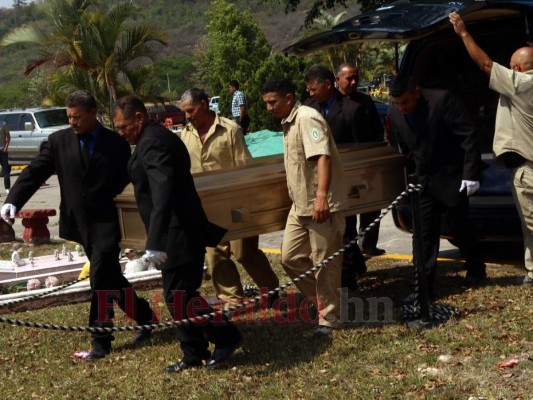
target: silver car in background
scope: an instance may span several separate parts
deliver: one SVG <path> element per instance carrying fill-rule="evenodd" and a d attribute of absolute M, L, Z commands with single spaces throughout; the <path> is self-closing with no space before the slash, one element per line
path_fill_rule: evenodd
<path fill-rule="evenodd" d="M 10 164 L 20 165 L 29 164 L 34 157 L 38 154 L 51 133 L 69 127 L 67 115 L 65 107 L 38 107 L 36 108 L 14 109 L 0 110 L 0 125 L 5 122 L 10 129 L 11 140 L 8 152 Z"/>

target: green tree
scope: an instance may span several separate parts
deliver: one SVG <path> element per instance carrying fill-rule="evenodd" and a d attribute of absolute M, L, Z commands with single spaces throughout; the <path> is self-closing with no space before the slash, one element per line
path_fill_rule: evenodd
<path fill-rule="evenodd" d="M 306 87 L 303 78 L 305 72 L 310 65 L 305 59 L 294 56 L 285 56 L 279 53 L 272 55 L 260 64 L 249 83 L 249 86 L 254 90 L 250 90 L 247 95 L 251 105 L 250 110 L 250 116 L 253 126 L 253 130 L 266 129 L 277 131 L 281 131 L 280 121 L 276 120 L 267 112 L 262 98 L 261 89 L 264 83 L 269 79 L 275 77 L 284 77 L 292 80 L 297 88 L 297 95 L 301 100 L 306 94 Z"/>
<path fill-rule="evenodd" d="M 65 91 L 77 88 L 90 89 L 97 99 L 102 110 L 108 109 L 121 92 L 135 92 L 142 84 L 142 76 L 139 71 L 145 69 L 145 65 L 153 60 L 157 54 L 158 46 L 166 44 L 166 36 L 164 32 L 147 24 L 131 22 L 142 10 L 131 0 L 121 0 L 113 4 L 107 9 L 102 8 L 97 0 L 42 0 L 38 5 L 39 9 L 45 17 L 47 25 L 44 29 L 36 24 L 29 24 L 15 29 L 2 38 L 0 45 L 5 47 L 23 43 L 35 44 L 39 50 L 37 59 L 28 61 L 25 71 L 26 76 L 38 69 L 44 69 L 49 75 L 49 79 L 54 80 L 58 89 Z"/>
<path fill-rule="evenodd" d="M 177 57 L 168 57 L 157 60 L 149 67 L 148 77 L 146 79 L 142 88 L 146 97 L 158 99 L 162 102 L 174 99 L 179 99 L 182 93 L 190 87 L 191 82 L 189 78 L 194 70 L 192 56 L 181 56 Z"/>
<path fill-rule="evenodd" d="M 239 80 L 242 90 L 248 97 L 250 92 L 257 89 L 250 86 L 249 81 L 263 60 L 268 58 L 271 48 L 265 36 L 249 12 L 240 9 L 224 0 L 214 0 L 207 14 L 208 20 L 206 40 L 200 42 L 202 49 L 195 53 L 195 65 L 196 69 L 195 80 L 211 90 L 213 95 L 221 95 L 221 112 L 225 115 L 229 115 L 231 98 L 227 90 L 228 83 L 233 79 Z"/>
<path fill-rule="evenodd" d="M 20 80 L 11 83 L 2 87 L 2 90 L 0 90 L 0 108 L 5 108 L 28 107 L 34 104 L 32 99 L 28 96 L 28 86 L 29 82 Z"/>
<path fill-rule="evenodd" d="M 319 51 L 307 58 L 310 58 L 329 66 L 333 72 L 340 64 L 346 62 L 356 62 L 359 48 L 357 46 L 341 44 L 342 45 L 335 45 Z M 336 25 L 346 16 L 346 12 L 344 11 L 334 16 L 324 11 L 321 11 L 320 16 L 315 19 L 313 26 L 304 33 L 303 37 L 306 37 L 326 31 Z"/>

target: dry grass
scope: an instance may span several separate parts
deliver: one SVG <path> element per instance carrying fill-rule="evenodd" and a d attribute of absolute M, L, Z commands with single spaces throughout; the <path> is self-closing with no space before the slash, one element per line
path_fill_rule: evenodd
<path fill-rule="evenodd" d="M 460 277 L 463 273 L 455 263 L 443 262 L 439 265 L 439 302 L 460 308 L 461 316 L 435 328 L 421 331 L 408 329 L 400 320 L 379 324 L 360 322 L 351 328 L 335 331 L 332 342 L 315 340 L 311 337 L 313 326 L 300 321 L 282 324 L 273 321 L 249 322 L 240 325 L 245 338 L 243 348 L 237 351 L 226 368 L 216 371 L 202 369 L 169 375 L 162 371 L 163 366 L 180 358 L 181 353 L 172 329 L 159 329 L 147 345 L 137 346 L 131 344 L 133 333 L 117 333 L 112 354 L 95 364 L 69 358 L 72 351 L 88 349 L 88 334 L 56 332 L 0 325 L 0 368 L 3 377 L 0 381 L 0 392 L 5 399 L 163 399 L 176 398 L 199 399 L 416 399 L 466 399 L 470 397 L 489 399 L 531 399 L 533 340 L 531 288 L 515 285 L 513 281 L 524 273 L 520 268 L 507 265 L 489 265 L 490 281 L 482 288 L 466 290 L 460 286 Z M 371 297 L 390 297 L 395 303 L 407 294 L 408 268 L 399 260 L 381 258 L 369 261 L 369 273 L 361 280 L 358 294 L 365 305 Z M 28 312 L 9 316 L 34 321 L 83 326 L 87 316 L 87 303 Z M 519 358 L 519 364 L 511 369 L 499 369 L 496 364 L 511 358 Z M 277 256 L 270 256 L 282 281 L 286 280 Z M 205 282 L 202 293 L 212 297 L 211 282 Z M 116 324 L 129 324 L 118 311 Z M 156 298 L 156 292 L 144 292 L 145 297 Z"/>

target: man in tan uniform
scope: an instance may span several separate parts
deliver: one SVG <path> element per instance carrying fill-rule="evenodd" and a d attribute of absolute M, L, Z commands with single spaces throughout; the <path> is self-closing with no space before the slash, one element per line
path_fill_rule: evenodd
<path fill-rule="evenodd" d="M 526 273 L 519 281 L 524 284 L 533 284 L 533 209 L 531 205 L 533 201 L 533 194 L 531 190 L 533 186 L 533 142 L 531 138 L 533 131 L 533 47 L 522 47 L 514 52 L 510 60 L 510 69 L 493 61 L 485 51 L 480 48 L 468 32 L 462 19 L 455 11 L 448 16 L 455 31 L 462 40 L 468 53 L 472 59 L 486 75 L 490 77 L 489 88 L 501 94 L 497 109 L 493 150 L 498 160 L 511 170 L 513 196 L 515 200 L 521 221 L 524 240 L 525 254 L 524 258 Z"/>
<path fill-rule="evenodd" d="M 268 112 L 280 119 L 284 135 L 284 158 L 289 195 L 293 202 L 286 224 L 282 245 L 282 264 L 289 277 L 294 278 L 307 271 L 343 247 L 345 220 L 341 211 L 347 206 L 347 197 L 342 166 L 329 126 L 320 113 L 311 107 L 303 106 L 295 97 L 295 87 L 289 80 L 275 78 L 266 82 L 262 89 L 263 98 Z M 318 305 L 318 327 L 312 335 L 316 337 L 330 336 L 332 328 L 340 328 L 340 295 L 342 255 L 339 255 L 318 270 L 314 276 L 307 276 L 296 283 L 297 287 L 308 299 L 316 297 Z"/>
<path fill-rule="evenodd" d="M 241 128 L 236 123 L 209 110 L 208 97 L 204 90 L 196 88 L 188 89 L 182 96 L 180 106 L 185 113 L 189 123 L 182 131 L 181 137 L 187 148 L 191 158 L 191 172 L 195 173 L 233 167 L 245 164 L 251 156 L 246 146 Z M 279 281 L 265 255 L 258 247 L 258 236 L 221 243 L 215 248 L 207 248 L 207 260 L 212 276 L 213 283 L 217 296 L 223 300 L 232 303 L 238 302 L 244 295 L 241 281 L 236 265 L 231 259 L 231 253 L 241 263 L 250 276 L 260 289 L 264 288 L 269 291 L 279 286 Z"/>

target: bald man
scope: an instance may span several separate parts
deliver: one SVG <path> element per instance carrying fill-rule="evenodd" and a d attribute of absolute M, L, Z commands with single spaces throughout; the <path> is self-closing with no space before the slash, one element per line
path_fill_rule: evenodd
<path fill-rule="evenodd" d="M 524 239 L 526 275 L 519 281 L 524 284 L 533 284 L 533 209 L 531 205 L 533 201 L 533 169 L 533 141 L 530 136 L 533 131 L 533 47 L 522 47 L 514 52 L 510 60 L 510 69 L 495 62 L 480 48 L 469 34 L 461 17 L 454 11 L 448 16 L 455 31 L 463 41 L 469 55 L 482 71 L 490 77 L 489 88 L 499 93 L 500 97 L 497 109 L 493 150 L 498 160 L 511 170 L 513 196 L 521 219 Z"/>

